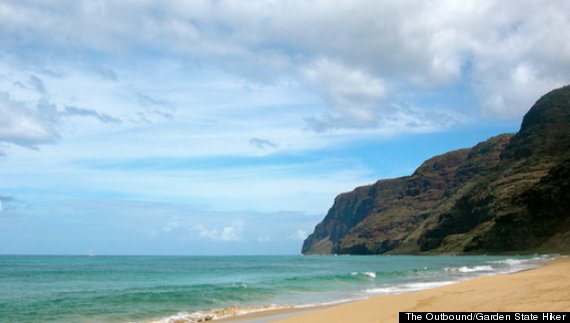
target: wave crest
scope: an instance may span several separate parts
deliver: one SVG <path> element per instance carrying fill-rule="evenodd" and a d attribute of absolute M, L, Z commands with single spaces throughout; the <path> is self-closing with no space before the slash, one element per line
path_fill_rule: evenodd
<path fill-rule="evenodd" d="M 444 268 L 444 271 L 453 272 L 471 273 L 474 272 L 489 272 L 494 271 L 494 267 L 487 265 L 479 265 L 481 266 L 470 267 L 464 266 L 457 268 L 450 268 L 448 267 Z"/>
<path fill-rule="evenodd" d="M 350 275 L 352 276 L 356 276 L 360 275 L 369 277 L 370 278 L 374 278 L 374 280 L 377 276 L 376 272 L 364 272 L 360 273 L 356 272 L 351 272 Z"/>

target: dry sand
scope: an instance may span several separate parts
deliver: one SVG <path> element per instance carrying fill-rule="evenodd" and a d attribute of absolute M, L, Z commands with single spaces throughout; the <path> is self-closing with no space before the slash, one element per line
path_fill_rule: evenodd
<path fill-rule="evenodd" d="M 277 321 L 285 323 L 318 322 L 398 322 L 398 312 L 413 311 L 558 311 L 570 311 L 570 258 L 563 258 L 551 262 L 542 267 L 532 270 L 505 275 L 488 276 L 433 289 L 405 294 L 379 296 L 369 299 L 313 311 Z"/>
<path fill-rule="evenodd" d="M 404 294 L 379 296 L 364 300 L 328 307 L 305 310 L 299 313 L 284 311 L 277 313 L 261 313 L 253 316 L 235 317 L 233 319 L 243 322 L 280 322 L 285 323 L 320 322 L 398 322 L 398 312 L 415 311 L 425 312 L 430 311 L 487 311 L 491 312 L 504 311 L 570 311 L 570 258 L 563 258 L 548 263 L 539 268 L 517 273 L 482 277 L 454 284 L 433 289 Z"/>

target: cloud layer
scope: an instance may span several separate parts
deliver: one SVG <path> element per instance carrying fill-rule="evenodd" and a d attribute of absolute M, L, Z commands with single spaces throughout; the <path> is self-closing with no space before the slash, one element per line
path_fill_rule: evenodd
<path fill-rule="evenodd" d="M 382 1 L 334 2 L 320 1 L 250 1 L 246 4 L 235 1 L 172 1 L 167 3 L 99 1 L 61 1 L 53 3 L 30 1 L 4 1 L 0 6 L 0 38 L 4 47 L 3 59 L 17 62 L 38 73 L 67 77 L 66 68 L 86 70 L 108 82 L 117 83 L 130 73 L 124 60 L 175 60 L 190 73 L 201 73 L 201 68 L 221 70 L 258 84 L 274 84 L 280 80 L 294 80 L 320 96 L 323 101 L 323 110 L 304 118 L 311 129 L 322 132 L 343 129 L 388 129 L 392 132 L 410 132 L 443 128 L 459 121 L 451 110 L 465 107 L 449 105 L 431 111 L 422 100 L 409 100 L 412 92 L 443 96 L 452 88 L 460 86 L 474 97 L 475 102 L 457 103 L 477 106 L 480 114 L 493 118 L 519 118 L 541 93 L 570 81 L 570 48 L 568 35 L 570 4 L 566 1 L 465 1 L 459 2 L 446 0 L 422 3 L 407 1 Z M 11 132 L 2 135 L 5 142 L 32 145 L 56 140 L 55 120 L 38 116 L 38 108 L 29 105 L 16 116 L 3 118 Z M 48 96 L 50 88 L 39 76 L 33 74 L 20 82 L 41 95 Z M 138 92 L 135 99 L 138 104 L 162 109 L 175 103 Z M 94 112 L 88 115 L 104 122 L 117 122 L 116 118 Z M 63 59 L 72 64 L 57 72 L 52 71 Z M 4 115 L 14 103 L 3 99 Z M 20 127 L 30 130 L 28 137 L 17 134 Z M 76 106 L 71 102 L 60 102 L 64 106 Z"/>

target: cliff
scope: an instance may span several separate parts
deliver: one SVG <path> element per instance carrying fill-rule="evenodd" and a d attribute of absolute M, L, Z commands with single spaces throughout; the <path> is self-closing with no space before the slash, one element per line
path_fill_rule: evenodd
<path fill-rule="evenodd" d="M 548 93 L 535 103 L 523 120 L 520 131 L 516 134 L 506 134 L 494 137 L 471 148 L 454 151 L 427 160 L 412 175 L 394 179 L 381 180 L 371 185 L 357 188 L 353 191 L 339 195 L 324 219 L 304 242 L 302 252 L 306 254 L 371 254 L 434 253 L 570 252 L 570 85 Z"/>

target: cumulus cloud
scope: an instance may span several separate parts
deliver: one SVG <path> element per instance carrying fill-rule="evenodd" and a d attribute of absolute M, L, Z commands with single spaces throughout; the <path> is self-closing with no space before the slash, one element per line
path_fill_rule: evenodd
<path fill-rule="evenodd" d="M 304 70 L 304 75 L 314 86 L 320 90 L 328 101 L 332 109 L 323 116 L 311 120 L 311 124 L 315 130 L 320 131 L 325 130 L 329 127 L 373 127 L 377 125 L 383 109 L 386 104 L 385 99 L 389 95 L 384 80 L 373 76 L 364 71 L 353 69 L 328 59 L 320 59 Z"/>
<path fill-rule="evenodd" d="M 351 2 L 311 1 L 249 1 L 245 4 L 232 1 L 176 1 L 158 4 L 150 2 L 65 1 L 41 5 L 13 0 L 3 2 L 0 8 L 0 38 L 5 48 L 15 55 L 26 56 L 26 47 L 33 44 L 37 53 L 64 53 L 85 57 L 94 53 L 110 57 L 118 54 L 131 58 L 142 52 L 185 62 L 190 66 L 236 73 L 255 82 L 267 83 L 286 78 L 293 78 L 320 94 L 327 107 L 325 111 L 308 119 L 312 129 L 319 131 L 345 129 L 381 128 L 394 119 L 426 119 L 436 125 L 439 117 L 420 105 L 406 110 L 401 100 L 417 92 L 428 91 L 428 95 L 444 96 L 450 87 L 460 86 L 473 94 L 480 111 L 488 117 L 518 119 L 541 93 L 570 81 L 570 37 L 566 30 L 570 30 L 570 2 L 559 0 L 544 2 L 528 1 L 462 1 L 442 0 L 429 2 L 364 0 Z M 136 98 L 143 106 L 170 106 L 169 101 L 141 94 Z M 94 68 L 103 78 L 117 81 L 116 72 L 97 62 Z M 41 92 L 44 87 L 34 78 L 32 86 Z M 405 131 L 416 131 L 413 127 L 402 126 Z M 199 69 L 189 68 L 188 74 L 196 73 Z"/>
<path fill-rule="evenodd" d="M 0 142 L 36 149 L 38 145 L 53 143 L 59 140 L 60 136 L 56 129 L 58 122 L 58 115 L 57 108 L 53 105 L 47 102 L 40 100 L 36 105 L 31 107 L 25 103 L 12 100 L 7 93 L 0 93 Z"/>
<path fill-rule="evenodd" d="M 201 224 L 196 224 L 191 226 L 191 231 L 201 238 L 205 238 L 216 241 L 238 241 L 242 239 L 241 233 L 242 233 L 244 225 L 243 221 L 238 220 L 234 220 L 231 224 L 222 228 L 208 228 Z"/>
<path fill-rule="evenodd" d="M 14 145 L 37 150 L 41 145 L 57 143 L 63 138 L 62 134 L 69 134 L 69 129 L 73 129 L 73 117 L 92 118 L 102 123 L 113 124 L 123 123 L 119 118 L 91 109 L 80 108 L 74 105 L 66 106 L 66 102 L 83 102 L 87 99 L 91 102 L 108 102 L 106 98 L 96 97 L 98 94 L 82 90 L 92 85 L 94 89 L 105 83 L 97 80 L 86 87 L 85 83 L 94 80 L 77 73 L 74 79 L 70 79 L 66 76 L 42 73 L 43 69 L 30 63 L 16 61 L 9 55 L 0 52 L 0 69 L 6 72 L 0 75 L 0 144 L 4 150 Z M 75 95 L 79 93 L 88 93 L 94 95 L 88 98 Z M 48 85 L 52 91 L 47 91 Z M 6 153 L 0 152 L 3 157 Z"/>
<path fill-rule="evenodd" d="M 6 92 L 0 92 L 0 143 L 16 145 L 32 149 L 38 149 L 38 146 L 46 144 L 53 144 L 61 139 L 60 130 L 62 117 L 84 117 L 93 118 L 102 123 L 106 123 L 119 124 L 123 122 L 120 119 L 107 114 L 97 112 L 96 110 L 67 106 L 62 111 L 58 110 L 57 106 L 44 98 L 40 99 L 35 103 L 15 100 Z"/>

